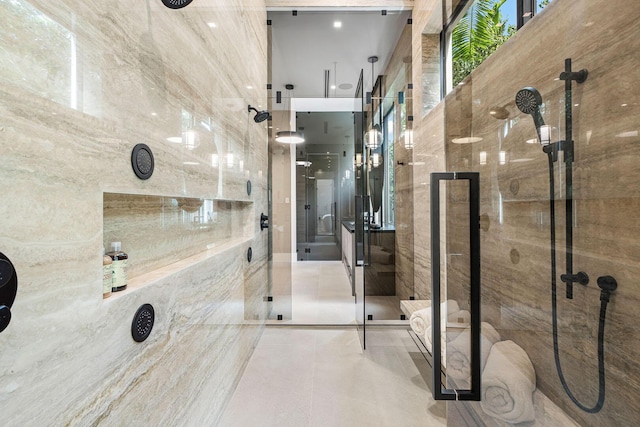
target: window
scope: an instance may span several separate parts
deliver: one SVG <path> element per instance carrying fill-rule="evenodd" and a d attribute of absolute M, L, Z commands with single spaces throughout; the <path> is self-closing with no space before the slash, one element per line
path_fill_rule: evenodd
<path fill-rule="evenodd" d="M 447 72 L 442 73 L 443 79 L 443 96 L 461 82 L 477 67 L 515 33 L 517 29 L 533 17 L 536 12 L 536 0 L 480 0 L 466 1 L 462 0 L 453 14 L 449 24 L 445 26 L 441 36 L 443 63 Z M 541 9 L 552 0 L 537 0 Z"/>

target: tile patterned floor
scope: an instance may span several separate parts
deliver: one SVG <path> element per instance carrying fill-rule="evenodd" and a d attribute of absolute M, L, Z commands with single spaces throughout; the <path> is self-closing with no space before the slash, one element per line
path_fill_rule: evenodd
<path fill-rule="evenodd" d="M 367 334 L 367 350 L 362 352 L 359 334 L 355 327 L 355 306 L 348 280 L 341 262 L 315 262 L 306 261 L 294 264 L 293 277 L 293 317 L 291 321 L 270 322 L 259 342 L 241 380 L 218 424 L 225 427 L 271 426 L 286 427 L 348 427 L 368 426 L 438 427 L 446 424 L 444 402 L 434 402 L 427 386 L 429 368 L 405 328 L 369 327 Z M 379 318 L 375 303 L 366 310 Z M 388 310 L 388 302 L 380 301 L 380 310 Z M 343 325 L 342 327 L 302 326 L 295 325 L 330 325 Z"/>
<path fill-rule="evenodd" d="M 292 320 L 270 321 L 271 324 L 306 325 L 351 325 L 355 324 L 356 309 L 349 281 L 344 267 L 341 261 L 302 261 L 293 264 L 292 275 Z M 372 314 L 374 321 L 390 320 L 399 321 L 401 313 L 400 304 L 398 297 L 368 296 L 366 300 L 366 315 Z"/>
<path fill-rule="evenodd" d="M 310 426 L 350 426 L 384 427 L 391 426 L 442 426 L 446 424 L 444 402 L 433 402 L 425 380 L 428 367 L 405 330 L 384 328 L 368 331 L 368 349 L 362 352 L 358 332 L 352 328 L 323 328 L 267 327 L 219 424 L 226 427 L 263 426 L 295 427 Z"/>

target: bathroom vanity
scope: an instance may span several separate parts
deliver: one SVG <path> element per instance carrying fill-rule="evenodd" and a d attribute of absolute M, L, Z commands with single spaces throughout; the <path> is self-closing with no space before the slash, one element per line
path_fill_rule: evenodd
<path fill-rule="evenodd" d="M 357 244 L 355 221 L 342 221 L 342 260 L 348 275 L 352 288 L 352 292 L 355 296 L 355 267 L 359 265 L 365 265 L 365 295 L 372 296 L 392 296 L 396 294 L 395 287 L 395 227 L 387 226 L 379 228 L 367 229 L 369 238 L 365 239 L 365 245 Z"/>

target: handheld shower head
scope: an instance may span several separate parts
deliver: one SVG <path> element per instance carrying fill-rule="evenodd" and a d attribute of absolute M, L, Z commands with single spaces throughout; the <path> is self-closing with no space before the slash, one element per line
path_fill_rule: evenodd
<path fill-rule="evenodd" d="M 256 115 L 254 116 L 254 120 L 256 123 L 260 123 L 266 120 L 270 117 L 270 113 L 266 110 L 260 111 L 250 105 L 248 107 L 248 112 L 255 111 Z"/>
<path fill-rule="evenodd" d="M 517 92 L 515 100 L 516 104 L 520 110 L 524 113 L 528 114 L 532 114 L 539 109 L 539 107 L 542 103 L 542 99 L 540 94 L 535 88 L 531 87 L 526 87 Z"/>
<path fill-rule="evenodd" d="M 542 98 L 539 92 L 534 87 L 526 87 L 517 92 L 515 99 L 515 102 L 520 111 L 526 114 L 530 114 L 532 116 L 540 142 L 544 142 L 541 136 L 541 127 L 545 125 L 544 120 L 540 112 L 540 106 L 542 103 Z"/>

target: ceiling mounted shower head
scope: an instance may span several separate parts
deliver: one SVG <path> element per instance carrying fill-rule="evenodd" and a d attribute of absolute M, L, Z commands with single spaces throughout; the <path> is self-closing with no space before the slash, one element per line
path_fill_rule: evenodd
<path fill-rule="evenodd" d="M 266 120 L 270 117 L 270 113 L 266 110 L 260 111 L 250 105 L 249 104 L 248 109 L 249 112 L 254 111 L 256 112 L 256 115 L 254 116 L 254 120 L 256 123 L 260 123 Z"/>
<path fill-rule="evenodd" d="M 540 107 L 542 103 L 542 98 L 539 92 L 534 87 L 525 87 L 517 92 L 515 99 L 516 106 L 518 107 L 521 112 L 531 115 L 538 135 L 538 139 L 540 143 L 545 145 L 549 143 L 548 127 L 546 127 L 540 111 Z M 541 135 L 541 127 L 545 127 L 544 135 Z"/>

